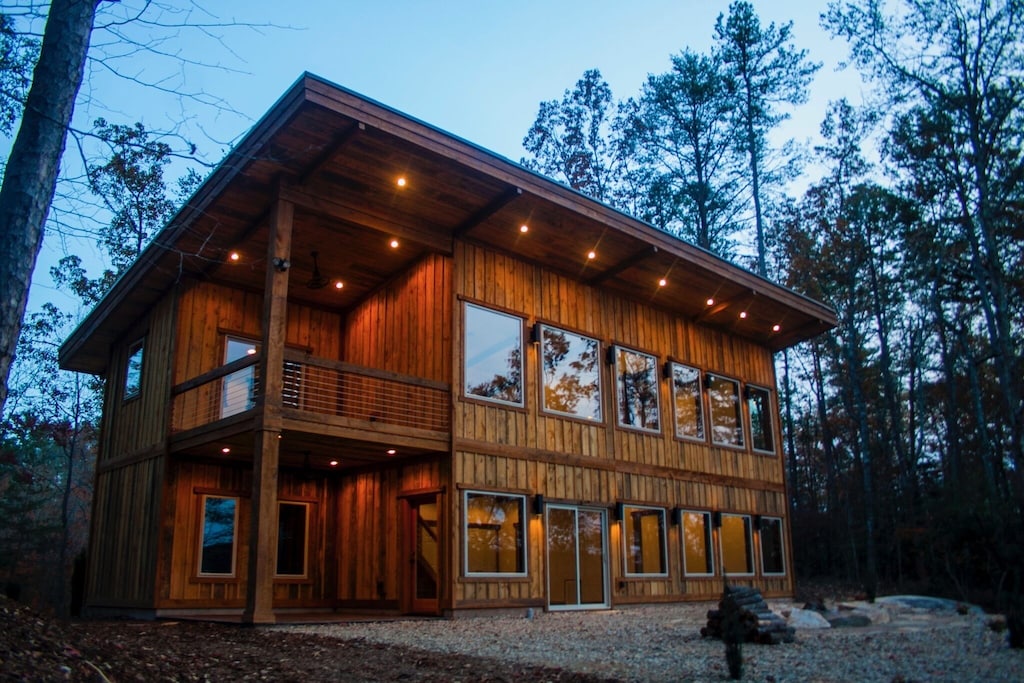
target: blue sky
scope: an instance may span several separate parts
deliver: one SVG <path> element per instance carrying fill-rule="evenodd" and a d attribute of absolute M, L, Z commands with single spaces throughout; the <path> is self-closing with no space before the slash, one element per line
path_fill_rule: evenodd
<path fill-rule="evenodd" d="M 203 90 L 227 101 L 235 113 L 184 103 L 112 77 L 96 64 L 90 69 L 88 85 L 75 113 L 78 127 L 85 127 L 98 116 L 125 123 L 141 120 L 150 130 L 165 129 L 188 117 L 187 132 L 209 162 L 216 162 L 304 71 L 309 71 L 516 161 L 523 155 L 521 144 L 542 100 L 559 99 L 588 68 L 599 68 L 618 100 L 636 95 L 648 74 L 665 72 L 670 56 L 688 47 L 702 52 L 711 46 L 715 17 L 729 8 L 725 1 L 609 0 L 522 0 L 517 2 L 394 0 L 387 2 L 272 2 L 268 0 L 206 0 L 215 15 L 194 14 L 201 20 L 275 25 L 256 29 L 237 27 L 213 30 L 220 42 L 184 28 L 160 48 L 224 68 L 206 68 L 140 54 L 118 63 L 121 70 L 174 87 L 180 78 L 190 90 Z M 844 96 L 859 102 L 862 86 L 856 73 L 834 71 L 846 54 L 845 43 L 830 40 L 817 23 L 824 1 L 754 0 L 762 24 L 792 21 L 795 43 L 823 65 L 813 85 L 811 99 L 781 131 L 781 136 L 805 139 L 815 135 L 829 100 Z M 47 269 L 69 248 L 88 253 L 89 247 L 49 238 L 34 276 L 33 302 L 52 296 Z M 121 7 L 139 3 L 126 0 Z"/>

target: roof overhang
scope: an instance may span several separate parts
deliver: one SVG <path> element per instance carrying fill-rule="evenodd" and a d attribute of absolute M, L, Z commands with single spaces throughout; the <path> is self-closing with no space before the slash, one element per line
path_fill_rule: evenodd
<path fill-rule="evenodd" d="M 62 368 L 104 374 L 112 345 L 125 334 L 177 283 L 193 278 L 223 280 L 258 291 L 262 288 L 266 263 L 266 220 L 278 197 L 295 205 L 290 297 L 345 311 L 426 253 L 451 253 L 457 239 L 484 246 L 756 342 L 773 350 L 781 350 L 836 326 L 836 315 L 832 308 L 778 285 L 484 149 L 315 76 L 305 73 L 236 146 L 59 349 Z M 344 290 L 302 286 L 313 281 L 313 251 L 320 271 L 345 280 Z M 384 245 L 396 237 L 403 248 L 388 250 Z M 231 251 L 245 254 L 238 263 L 229 261 Z M 404 189 L 394 184 L 398 176 L 408 179 Z"/>

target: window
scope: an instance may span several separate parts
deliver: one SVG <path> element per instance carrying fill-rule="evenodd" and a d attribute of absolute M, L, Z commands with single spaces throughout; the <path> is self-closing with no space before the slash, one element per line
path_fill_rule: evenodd
<path fill-rule="evenodd" d="M 255 366 L 249 366 L 223 377 L 220 418 L 225 418 L 253 408 L 255 404 L 254 398 L 257 388 L 256 370 Z M 228 336 L 225 341 L 224 363 L 226 364 L 258 353 L 259 347 L 255 341 L 242 338 Z"/>
<path fill-rule="evenodd" d="M 655 432 L 660 430 L 658 385 L 657 378 L 657 364 L 654 356 L 614 346 L 617 395 L 618 421 L 620 426 Z"/>
<path fill-rule="evenodd" d="M 708 379 L 708 392 L 709 396 L 712 440 L 714 444 L 742 447 L 744 443 L 742 424 L 740 418 L 739 384 L 737 381 L 709 374 Z"/>
<path fill-rule="evenodd" d="M 773 437 L 771 401 L 770 392 L 766 389 L 747 385 L 746 390 L 746 398 L 747 410 L 750 422 L 750 435 L 752 448 L 756 451 L 775 454 Z"/>
<path fill-rule="evenodd" d="M 123 398 L 126 400 L 135 397 L 139 394 L 141 386 L 144 343 L 144 338 L 132 344 L 129 348 L 125 376 Z"/>
<path fill-rule="evenodd" d="M 712 576 L 714 572 L 714 557 L 712 541 L 710 512 L 682 511 L 683 550 L 684 572 L 686 576 Z"/>
<path fill-rule="evenodd" d="M 759 532 L 762 570 L 763 575 L 785 575 L 785 568 L 784 551 L 782 533 L 782 519 L 773 517 L 761 517 Z"/>
<path fill-rule="evenodd" d="M 306 576 L 307 522 L 309 505 L 303 503 L 279 502 L 279 511 L 276 576 L 302 577 Z"/>
<path fill-rule="evenodd" d="M 207 495 L 202 497 L 202 514 L 201 527 L 202 531 L 199 574 L 203 576 L 230 576 L 235 574 L 235 543 L 237 523 L 237 498 Z"/>
<path fill-rule="evenodd" d="M 600 388 L 599 353 L 599 344 L 597 340 L 561 330 L 541 325 L 540 330 L 542 385 L 543 384 L 543 408 L 551 412 L 574 416 L 594 421 L 602 421 Z"/>
<path fill-rule="evenodd" d="M 723 574 L 753 574 L 750 517 L 745 515 L 721 514 L 720 542 L 722 549 Z"/>
<path fill-rule="evenodd" d="M 498 575 L 526 575 L 525 510 L 525 496 L 512 494 L 497 494 L 467 491 L 464 500 L 465 575 Z"/>
<path fill-rule="evenodd" d="M 623 537 L 625 546 L 626 576 L 667 576 L 667 563 L 665 529 L 665 514 L 664 509 L 625 505 L 623 509 Z"/>
<path fill-rule="evenodd" d="M 702 399 L 700 371 L 694 368 L 674 363 L 671 366 L 673 401 L 675 421 L 675 433 L 678 438 L 705 440 L 705 432 Z"/>
<path fill-rule="evenodd" d="M 464 393 L 468 396 L 519 406 L 523 406 L 522 361 L 522 337 L 523 323 L 521 318 L 487 309 L 471 304 L 465 304 Z"/>

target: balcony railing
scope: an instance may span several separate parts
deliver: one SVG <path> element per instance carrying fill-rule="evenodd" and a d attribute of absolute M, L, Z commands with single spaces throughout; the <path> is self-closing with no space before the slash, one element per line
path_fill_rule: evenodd
<path fill-rule="evenodd" d="M 302 353 L 286 351 L 282 405 L 287 410 L 437 432 L 447 432 L 450 428 L 449 386 L 443 383 L 309 356 Z M 261 388 L 257 370 L 258 354 L 233 362 L 177 385 L 173 388 L 172 431 L 179 432 L 207 425 L 245 412 L 255 407 Z"/>

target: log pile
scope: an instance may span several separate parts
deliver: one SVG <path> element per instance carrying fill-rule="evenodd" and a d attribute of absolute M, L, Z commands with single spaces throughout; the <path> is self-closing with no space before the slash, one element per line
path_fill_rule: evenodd
<path fill-rule="evenodd" d="M 795 641 L 795 630 L 781 617 L 770 610 L 758 589 L 749 587 L 731 587 L 727 586 L 723 598 L 719 603 L 719 609 L 707 611 L 707 625 L 701 629 L 701 636 L 721 639 L 723 635 L 722 627 L 724 603 L 727 595 L 741 611 L 739 617 L 744 642 L 767 644 L 789 643 Z"/>

